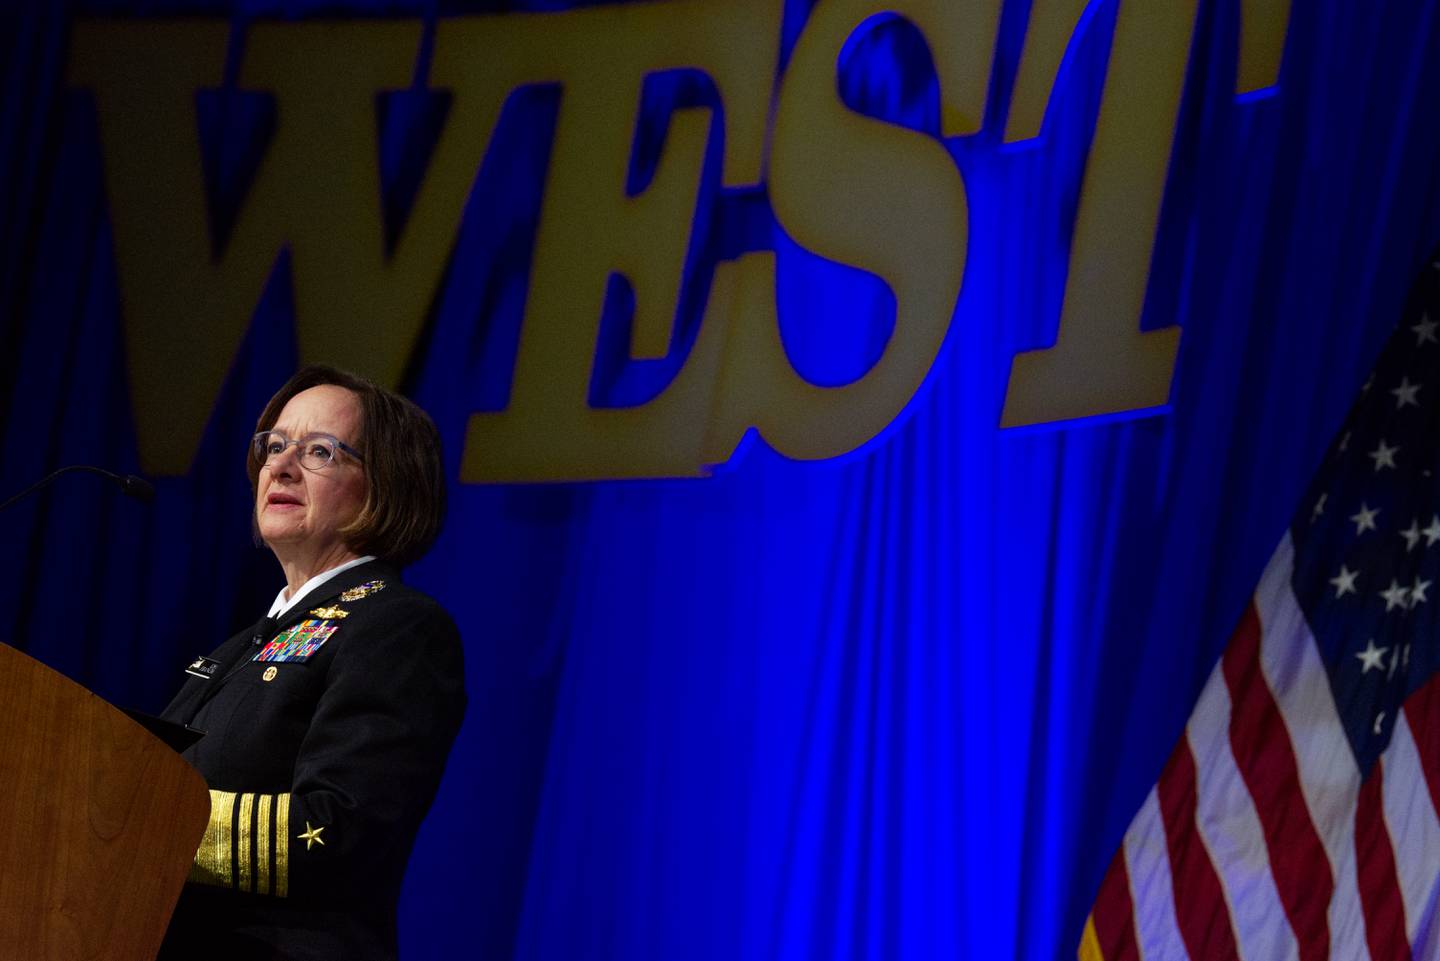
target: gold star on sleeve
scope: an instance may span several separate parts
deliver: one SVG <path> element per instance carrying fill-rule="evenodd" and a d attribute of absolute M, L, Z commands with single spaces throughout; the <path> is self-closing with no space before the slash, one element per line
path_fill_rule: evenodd
<path fill-rule="evenodd" d="M 324 842 L 320 835 L 325 826 L 313 827 L 307 819 L 306 824 L 307 830 L 297 836 L 297 839 L 306 841 L 306 851 L 310 850 L 316 844 L 324 846 Z"/>

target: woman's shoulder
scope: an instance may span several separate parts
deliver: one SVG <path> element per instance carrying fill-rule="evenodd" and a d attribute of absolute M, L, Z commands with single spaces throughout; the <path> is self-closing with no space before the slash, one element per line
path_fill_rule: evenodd
<path fill-rule="evenodd" d="M 329 684 L 358 683 L 373 693 L 373 679 L 385 678 L 384 688 L 404 702 L 417 698 L 434 698 L 452 707 L 464 704 L 464 648 L 458 628 L 444 607 L 427 594 L 396 579 L 373 587 L 369 594 L 333 603 L 345 615 L 334 621 L 334 650 L 327 674 Z"/>
<path fill-rule="evenodd" d="M 326 608 L 315 613 L 335 615 L 337 626 L 368 629 L 379 628 L 388 633 L 421 633 L 432 636 L 440 643 L 459 640 L 458 630 L 452 617 L 441 603 L 424 591 L 403 581 L 398 569 L 377 563 L 357 567 L 357 575 L 350 585 L 335 595 Z"/>

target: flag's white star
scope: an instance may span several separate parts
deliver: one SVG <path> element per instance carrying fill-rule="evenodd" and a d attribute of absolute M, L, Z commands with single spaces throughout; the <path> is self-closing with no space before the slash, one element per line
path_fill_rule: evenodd
<path fill-rule="evenodd" d="M 1351 435 L 1351 431 L 1346 431 L 1342 436 L 1338 446 L 1338 450 L 1343 453 L 1347 451 Z"/>
<path fill-rule="evenodd" d="M 1383 658 L 1389 647 L 1375 647 L 1374 640 L 1369 639 L 1365 650 L 1354 655 L 1362 661 L 1362 674 L 1367 673 L 1372 668 L 1384 671 Z"/>
<path fill-rule="evenodd" d="M 1431 585 L 1432 581 L 1419 579 L 1418 575 L 1409 591 L 1411 606 L 1421 603 L 1426 602 L 1428 599 L 1425 593 Z"/>
<path fill-rule="evenodd" d="M 1407 548 L 1407 552 L 1416 547 L 1422 535 L 1418 523 L 1418 519 L 1412 521 L 1410 527 L 1400 532 L 1400 536 L 1406 541 Z"/>
<path fill-rule="evenodd" d="M 1410 328 L 1417 336 L 1417 347 L 1427 343 L 1440 343 L 1440 338 L 1436 338 L 1436 330 L 1440 327 L 1440 323 L 1431 320 L 1427 311 L 1418 324 Z"/>
<path fill-rule="evenodd" d="M 1419 406 L 1416 396 L 1422 384 L 1410 384 L 1408 378 L 1402 378 L 1401 385 L 1389 392 L 1397 398 L 1396 406 L 1398 410 L 1406 406 Z"/>
<path fill-rule="evenodd" d="M 1426 539 L 1426 547 L 1433 546 L 1440 538 L 1440 514 L 1432 515 L 1432 520 L 1429 526 L 1423 529 L 1422 532 Z"/>
<path fill-rule="evenodd" d="M 1382 727 L 1386 712 L 1380 711 L 1376 718 L 1371 732 L 1376 735 L 1382 734 Z"/>
<path fill-rule="evenodd" d="M 1335 597 L 1339 598 L 1347 594 L 1354 594 L 1358 593 L 1354 583 L 1359 571 L 1350 571 L 1343 563 L 1339 574 L 1328 582 L 1336 587 Z"/>
<path fill-rule="evenodd" d="M 1375 519 L 1380 509 L 1370 509 L 1363 501 L 1360 510 L 1356 515 L 1352 515 L 1348 519 L 1356 523 L 1356 535 L 1362 534 L 1365 530 L 1378 530 Z"/>
<path fill-rule="evenodd" d="M 1407 588 L 1401 587 L 1396 580 L 1392 579 L 1391 585 L 1384 591 L 1378 593 L 1386 600 L 1386 612 L 1390 611 L 1395 607 L 1406 608 L 1409 592 Z"/>
<path fill-rule="evenodd" d="M 1399 446 L 1387 446 L 1383 438 L 1375 451 L 1371 452 L 1367 455 L 1375 461 L 1375 472 L 1385 467 L 1395 468 L 1394 455 L 1400 450 Z"/>
<path fill-rule="evenodd" d="M 1324 511 L 1326 501 L 1328 496 L 1328 491 L 1320 495 L 1315 504 L 1312 510 L 1311 521 L 1312 523 L 1322 515 Z"/>

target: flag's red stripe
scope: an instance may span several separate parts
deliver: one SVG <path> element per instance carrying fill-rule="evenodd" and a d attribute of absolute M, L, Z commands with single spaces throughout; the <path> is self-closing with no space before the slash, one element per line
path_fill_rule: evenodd
<path fill-rule="evenodd" d="M 1331 953 L 1327 911 L 1335 887 L 1329 858 L 1312 821 L 1303 795 L 1298 767 L 1284 719 L 1262 672 L 1260 657 L 1261 625 L 1254 605 L 1249 605 L 1221 661 L 1232 704 L 1229 734 L 1233 755 L 1249 792 L 1261 824 L 1277 892 L 1296 937 L 1301 961 L 1326 961 Z"/>
<path fill-rule="evenodd" d="M 1197 799 L 1196 769 L 1188 740 L 1182 736 L 1162 773 L 1157 788 L 1170 859 L 1177 923 L 1190 958 L 1208 961 L 1239 961 L 1232 926 L 1219 879 L 1197 829 L 1196 821 Z"/>
<path fill-rule="evenodd" d="M 1378 763 L 1360 787 L 1355 818 L 1355 839 L 1359 893 L 1366 924 L 1366 937 L 1372 961 L 1410 961 L 1411 953 L 1405 929 L 1404 908 L 1397 875 L 1393 849 L 1383 813 L 1383 768 Z"/>
<path fill-rule="evenodd" d="M 1429 790 L 1429 796 L 1438 816 L 1440 816 L 1440 674 L 1437 674 L 1411 696 L 1403 707 L 1405 712 Z"/>
<path fill-rule="evenodd" d="M 1112 860 L 1100 888 L 1092 912 L 1097 940 L 1105 961 L 1141 961 L 1136 937 L 1133 906 L 1122 844 Z"/>

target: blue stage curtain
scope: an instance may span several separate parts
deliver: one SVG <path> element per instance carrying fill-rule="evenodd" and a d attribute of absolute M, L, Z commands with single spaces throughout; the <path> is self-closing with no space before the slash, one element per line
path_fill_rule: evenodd
<path fill-rule="evenodd" d="M 1000 136 L 1030 4 L 1006 3 L 986 128 L 948 144 L 967 182 L 972 228 L 965 282 L 946 346 L 920 395 L 892 431 L 854 456 L 823 463 L 791 463 L 754 439 L 713 479 L 453 488 L 447 531 L 408 578 L 450 608 L 465 634 L 471 710 L 408 876 L 402 919 L 407 956 L 537 959 L 1052 959 L 1071 955 L 1103 869 L 1174 741 L 1262 566 L 1440 232 L 1440 36 L 1433 2 L 1365 6 L 1329 0 L 1294 5 L 1278 91 L 1240 101 L 1233 95 L 1237 3 L 1202 2 L 1144 324 L 1184 326 L 1170 412 L 1157 416 L 1044 430 L 997 430 L 1012 355 L 1053 341 L 1078 193 L 1117 2 L 1101 2 L 1069 54 L 1039 141 L 1006 148 Z M 288 256 L 281 255 L 188 475 L 163 479 L 149 508 L 75 477 L 1 516 L 0 636 L 120 704 L 158 710 L 180 684 L 182 664 L 256 618 L 282 583 L 277 566 L 250 538 L 243 456 L 256 413 L 296 364 Z M 148 17 L 217 7 L 115 2 L 71 10 L 38 5 L 4 15 L 0 136 L 0 304 L 4 417 L 0 496 L 67 462 L 138 469 L 116 275 L 93 102 L 63 83 L 67 30 L 77 12 Z M 536 87 L 511 100 L 467 207 L 450 265 L 403 387 L 436 416 L 453 480 L 469 413 L 498 407 L 520 317 L 557 91 Z M 878 279 L 805 253 L 774 224 L 763 196 L 708 186 L 694 277 L 760 235 L 777 251 L 782 330 L 794 364 L 817 383 L 851 380 L 879 355 L 893 322 L 893 298 Z M 852 108 L 933 133 L 939 107 L 928 47 L 905 21 L 889 20 L 852 44 L 837 81 Z M 382 114 L 387 196 L 404 198 L 422 171 L 430 97 L 394 96 Z M 560 3 L 372 5 L 292 3 L 218 9 L 238 24 L 269 16 L 436 16 L 568 6 Z M 259 137 L 238 97 L 196 102 L 210 144 Z M 675 102 L 709 102 L 708 84 L 672 74 L 649 85 L 649 148 Z M 603 371 L 598 403 L 627 403 L 662 387 L 665 368 Z M 785 0 L 784 48 L 802 31 L 811 3 Z M 217 206 L 243 198 L 243 175 L 220 170 Z"/>

